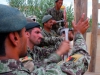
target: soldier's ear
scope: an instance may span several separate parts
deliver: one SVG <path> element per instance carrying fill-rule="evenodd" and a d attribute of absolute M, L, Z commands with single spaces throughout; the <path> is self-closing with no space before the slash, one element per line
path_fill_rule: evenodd
<path fill-rule="evenodd" d="M 30 37 L 30 33 L 28 32 L 26 32 L 27 37 Z"/>
<path fill-rule="evenodd" d="M 19 38 L 20 38 L 17 32 L 11 32 L 9 35 L 9 39 L 14 46 L 17 46 L 18 44 Z"/>
<path fill-rule="evenodd" d="M 44 23 L 44 25 L 45 27 L 46 23 Z"/>

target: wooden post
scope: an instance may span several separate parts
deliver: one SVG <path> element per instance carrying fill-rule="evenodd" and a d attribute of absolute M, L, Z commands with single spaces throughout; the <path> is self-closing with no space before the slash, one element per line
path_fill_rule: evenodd
<path fill-rule="evenodd" d="M 97 44 L 97 33 L 98 19 L 98 0 L 92 0 L 92 29 L 91 40 L 90 53 L 91 57 L 91 61 L 89 69 L 90 72 L 95 72 L 96 56 Z"/>
<path fill-rule="evenodd" d="M 75 17 L 74 15 L 76 23 L 78 22 L 83 13 L 85 13 L 85 20 L 87 17 L 87 0 L 74 0 L 74 6 L 75 10 L 74 8 L 75 14 L 74 13 Z M 84 34 L 84 38 L 86 39 L 86 34 Z"/>

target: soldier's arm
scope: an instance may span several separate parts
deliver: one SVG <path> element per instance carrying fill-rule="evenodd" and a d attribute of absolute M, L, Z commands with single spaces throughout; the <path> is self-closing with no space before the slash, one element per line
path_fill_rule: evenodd
<path fill-rule="evenodd" d="M 88 52 L 87 53 L 87 48 L 86 43 L 81 33 L 77 32 L 75 36 L 74 42 L 74 46 L 72 55 L 66 59 L 64 63 L 60 63 L 62 64 L 61 67 L 62 71 L 68 74 L 75 75 L 79 75 L 83 74 L 87 71 L 90 61 L 90 56 Z"/>
<path fill-rule="evenodd" d="M 72 51 L 72 54 L 71 55 L 78 53 L 83 54 L 84 55 L 88 54 L 86 42 L 85 41 L 82 34 L 79 32 L 78 31 L 74 37 L 74 43 Z M 85 53 L 86 54 L 84 54 L 84 53 Z"/>
<path fill-rule="evenodd" d="M 61 59 L 60 56 L 57 55 L 57 57 L 55 53 L 56 49 L 55 47 L 53 48 L 44 48 L 36 46 L 35 45 L 34 51 L 37 51 L 34 53 L 39 53 L 37 55 L 41 60 L 42 58 L 42 60 L 47 58 L 50 62 L 51 58 L 49 59 L 50 54 L 51 56 L 55 55 L 57 58 L 54 60 L 58 59 L 56 60 L 60 60 Z"/>
<path fill-rule="evenodd" d="M 61 57 L 64 53 L 68 52 L 69 49 L 70 49 L 70 46 L 69 46 L 69 41 L 64 41 L 59 45 L 59 47 L 57 48 L 55 47 L 55 48 L 48 48 L 46 49 L 46 48 L 40 48 L 40 47 L 36 47 L 36 49 L 35 49 L 36 53 L 38 53 L 38 55 L 42 57 L 43 56 L 45 58 L 48 57 L 47 59 L 44 60 L 44 63 L 50 64 L 50 63 L 58 63 L 61 60 Z M 37 51 L 38 51 L 38 52 Z M 48 56 L 49 56 L 49 57 Z"/>
<path fill-rule="evenodd" d="M 39 46 L 43 47 L 44 46 L 56 45 L 59 41 L 59 43 L 63 41 L 64 38 L 51 36 L 52 37 L 44 37 L 41 42 Z M 58 43 L 58 45 L 59 45 L 59 44 Z"/>
<path fill-rule="evenodd" d="M 39 68 L 35 70 L 34 69 L 34 73 L 38 75 L 68 75 L 66 73 L 62 72 L 61 68 L 59 68 L 61 67 L 56 65 L 58 64 L 49 64 L 51 65 L 47 65 L 44 67 Z"/>
<path fill-rule="evenodd" d="M 60 67 L 62 71 L 61 74 L 62 72 L 67 74 L 70 75 L 68 74 L 73 75 L 79 75 L 83 74 L 87 71 L 89 63 L 90 63 L 90 56 L 88 52 L 87 51 L 86 44 L 84 39 L 81 33 L 77 32 L 75 35 L 75 42 L 74 51 L 76 51 L 72 54 L 74 55 L 72 55 L 64 61 L 59 62 L 56 67 L 57 67 L 57 68 L 55 69 L 60 70 L 58 67 L 59 66 L 60 66 Z M 48 62 L 51 64 L 54 64 L 49 62 L 51 61 L 48 61 L 50 60 L 54 62 L 61 57 L 58 56 L 60 55 L 54 54 L 50 56 L 52 57 L 49 58 L 49 60 L 47 58 L 46 62 L 48 63 Z M 53 60 L 56 59 L 55 61 Z"/>
<path fill-rule="evenodd" d="M 41 42 L 38 46 L 42 47 L 47 46 L 53 45 L 52 46 L 56 45 L 56 42 L 58 45 L 58 42 L 62 42 L 64 38 L 56 36 L 58 37 L 55 36 L 57 35 L 53 30 L 52 32 L 53 36 L 52 36 L 45 32 L 45 30 L 42 30 L 42 35 L 44 36 Z"/>

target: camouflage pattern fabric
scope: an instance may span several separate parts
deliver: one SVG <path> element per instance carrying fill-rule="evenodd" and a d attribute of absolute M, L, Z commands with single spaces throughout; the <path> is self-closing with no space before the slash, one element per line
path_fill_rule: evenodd
<path fill-rule="evenodd" d="M 30 75 L 31 74 L 27 69 L 23 68 L 21 62 L 17 61 L 13 59 L 8 59 L 10 60 L 0 60 L 0 75 Z"/>
<path fill-rule="evenodd" d="M 38 75 L 82 75 L 87 71 L 90 61 L 91 57 L 90 59 L 90 56 L 87 51 L 87 47 L 84 39 L 82 35 L 83 34 L 77 33 L 76 33 L 74 41 L 74 45 L 73 50 L 69 58 L 66 58 L 66 61 L 60 61 L 61 59 L 61 57 L 54 53 L 49 56 L 48 59 L 43 59 L 45 60 L 41 62 L 43 63 L 39 63 L 36 61 L 39 60 L 39 56 L 41 59 L 42 55 L 40 55 L 41 53 L 41 51 L 38 50 L 36 53 L 37 53 L 36 55 L 38 56 L 34 57 L 33 61 L 37 63 L 38 63 L 37 65 L 40 65 L 38 67 L 34 69 L 34 70 L 33 72 Z M 43 51 L 42 50 L 43 55 L 45 55 L 46 51 L 47 50 Z M 74 58 L 76 55 L 77 59 L 75 57 L 74 61 L 73 59 L 69 59 L 71 57 L 73 57 Z M 43 65 L 41 65 L 39 64 L 41 64 Z M 35 58 L 35 61 L 34 60 Z"/>
<path fill-rule="evenodd" d="M 74 55 L 73 52 L 71 56 L 79 55 L 80 57 L 76 60 L 63 61 L 58 64 L 54 63 L 51 63 L 50 65 L 50 59 L 51 57 L 51 60 L 55 59 L 57 57 L 53 57 L 56 56 L 52 54 L 50 57 L 49 60 L 47 59 L 48 60 L 47 63 L 45 63 L 45 66 L 37 69 L 33 71 L 38 75 L 38 74 L 41 75 L 83 75 L 85 71 L 86 72 L 87 71 L 89 63 L 90 63 L 90 57 L 88 53 L 86 48 L 86 44 L 84 40 L 82 35 L 79 33 L 77 33 L 76 37 L 75 35 L 75 40 L 73 41 L 75 41 L 74 45 L 75 43 L 73 50 L 74 48 Z M 47 65 L 47 64 L 49 61 L 49 65 Z"/>
<path fill-rule="evenodd" d="M 24 57 L 19 59 L 23 64 L 23 66 L 31 72 L 34 70 L 34 65 L 33 60 L 30 56 L 26 56 Z"/>
<path fill-rule="evenodd" d="M 56 63 L 52 63 L 54 64 L 51 64 L 47 66 L 44 67 L 46 68 L 42 67 L 35 70 L 34 69 L 34 73 L 36 73 L 38 75 L 68 75 L 66 73 L 62 72 L 61 67 L 60 69 L 60 65 L 59 67 Z"/>
<path fill-rule="evenodd" d="M 51 30 L 51 32 L 49 33 L 43 29 L 42 32 L 43 38 L 39 46 L 42 47 L 49 48 L 47 47 L 51 48 L 55 47 L 59 47 L 59 46 L 61 42 L 61 40 L 62 42 L 64 38 L 58 37 L 58 35 L 54 32 L 56 31 Z"/>
<path fill-rule="evenodd" d="M 26 69 L 22 66 L 21 62 L 17 61 L 13 59 L 10 59 L 6 60 L 0 60 L 0 75 L 64 75 L 65 74 L 61 74 L 63 72 L 60 73 L 59 71 L 60 74 L 59 74 L 58 74 L 58 70 L 56 70 L 54 69 L 55 70 L 51 69 L 51 70 L 48 68 L 50 70 L 46 71 L 45 68 L 42 67 L 38 69 L 36 69 L 32 72 L 31 73 Z M 58 69 L 58 67 L 56 68 Z M 61 70 L 60 69 L 60 71 L 61 71 Z M 51 71 L 51 72 L 50 73 L 50 71 Z"/>
<path fill-rule="evenodd" d="M 70 56 L 77 55 L 75 54 L 79 55 L 83 55 L 76 61 L 77 60 L 71 60 L 61 65 L 61 67 L 62 71 L 68 74 L 73 75 L 82 75 L 87 71 L 90 61 L 91 58 L 89 54 L 88 53 L 86 43 L 83 37 L 80 33 L 77 33 L 74 38 L 74 48 L 73 46 L 72 52 Z"/>
<path fill-rule="evenodd" d="M 58 12 L 55 8 L 55 7 L 52 8 L 47 10 L 47 14 L 50 14 L 54 20 L 58 21 L 64 19 L 63 12 L 64 11 L 59 10 Z M 59 27 L 64 26 L 64 23 L 60 23 L 52 26 L 54 27 L 52 29 L 57 33 L 58 28 L 61 28 Z"/>
<path fill-rule="evenodd" d="M 52 63 L 53 61 L 53 59 L 58 59 L 52 55 L 46 60 L 45 64 L 48 64 L 49 61 L 49 65 L 46 65 L 45 68 L 45 72 L 43 68 L 40 69 L 40 68 L 34 71 L 38 74 L 43 75 L 82 75 L 87 71 L 90 61 L 91 58 L 87 51 L 87 47 L 85 41 L 83 37 L 80 33 L 76 33 L 74 41 L 74 46 L 73 51 L 71 55 L 72 57 L 76 55 L 77 55 L 81 56 L 77 58 L 79 59 L 75 60 L 62 61 L 57 64 L 56 63 Z"/>
<path fill-rule="evenodd" d="M 42 29 L 42 35 L 45 37 L 49 37 L 53 36 L 58 37 L 58 36 L 55 31 L 51 30 L 50 34 L 49 32 L 48 32 L 44 29 Z"/>
<path fill-rule="evenodd" d="M 52 53 L 54 53 L 53 56 L 54 55 L 58 55 L 56 54 L 53 52 L 55 52 L 56 48 L 50 48 L 46 49 L 48 48 L 43 48 L 36 46 L 35 45 L 34 50 L 30 50 L 28 47 L 27 55 L 33 59 L 34 67 L 36 69 L 42 66 L 43 66 L 44 62 L 45 63 L 44 59 L 48 58 L 51 54 Z M 60 56 L 57 56 L 57 58 L 53 60 L 57 60 L 54 62 L 57 62 L 61 60 Z M 51 61 L 51 59 L 49 59 L 47 60 Z"/>

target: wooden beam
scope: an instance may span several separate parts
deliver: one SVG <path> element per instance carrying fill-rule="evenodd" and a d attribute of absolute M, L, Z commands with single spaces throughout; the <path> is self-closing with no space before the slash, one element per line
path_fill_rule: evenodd
<path fill-rule="evenodd" d="M 76 23 L 78 22 L 83 13 L 85 13 L 85 20 L 87 17 L 87 0 L 74 0 L 74 9 L 75 7 L 74 12 L 75 12 L 74 15 Z M 84 36 L 85 40 L 86 38 L 86 33 Z"/>
<path fill-rule="evenodd" d="M 92 9 L 93 7 L 92 12 L 92 29 L 91 40 L 90 53 L 91 57 L 91 61 L 89 69 L 90 72 L 95 72 L 96 56 L 97 44 L 97 33 L 98 19 L 98 0 L 92 0 Z"/>
<path fill-rule="evenodd" d="M 85 16 L 85 20 L 87 18 L 87 0 L 74 0 L 74 4 L 75 10 L 74 9 L 75 13 L 75 21 L 78 22 L 83 12 L 84 13 L 86 14 Z"/>
<path fill-rule="evenodd" d="M 98 3 L 98 9 L 100 9 L 100 3 Z"/>

